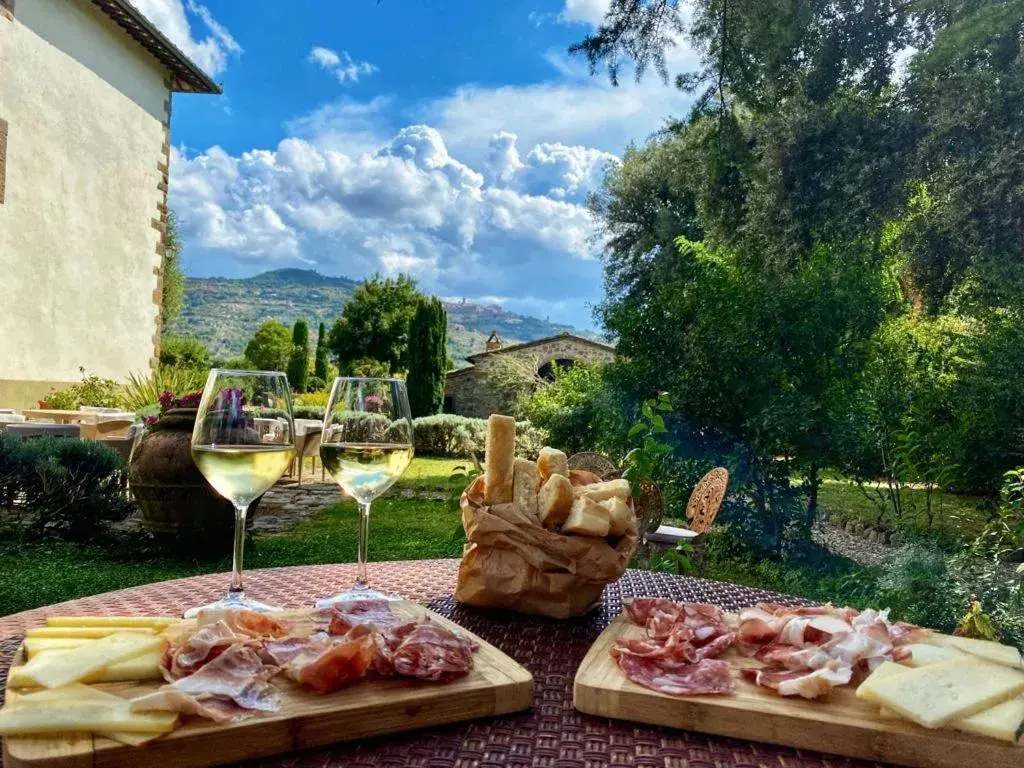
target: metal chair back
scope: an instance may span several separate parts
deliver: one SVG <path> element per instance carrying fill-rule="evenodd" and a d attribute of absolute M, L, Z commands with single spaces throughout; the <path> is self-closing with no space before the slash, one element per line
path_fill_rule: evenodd
<path fill-rule="evenodd" d="M 698 533 L 704 533 L 711 528 L 719 512 L 726 492 L 729 475 L 725 468 L 718 467 L 709 471 L 697 484 L 691 494 L 686 509 L 686 515 L 689 522 L 689 528 Z"/>

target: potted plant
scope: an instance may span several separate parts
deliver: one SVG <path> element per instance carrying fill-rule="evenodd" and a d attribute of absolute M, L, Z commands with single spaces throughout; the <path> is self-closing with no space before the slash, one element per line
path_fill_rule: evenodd
<path fill-rule="evenodd" d="M 129 469 L 129 488 L 141 508 L 144 528 L 160 538 L 188 544 L 193 548 L 207 543 L 221 551 L 224 538 L 230 538 L 234 523 L 233 505 L 214 491 L 193 462 L 191 451 L 191 439 L 202 391 L 196 391 L 177 397 L 167 391 L 160 396 L 160 415 L 147 417 L 147 431 L 133 452 Z M 256 499 L 250 508 L 246 523 L 251 524 L 260 500 Z"/>

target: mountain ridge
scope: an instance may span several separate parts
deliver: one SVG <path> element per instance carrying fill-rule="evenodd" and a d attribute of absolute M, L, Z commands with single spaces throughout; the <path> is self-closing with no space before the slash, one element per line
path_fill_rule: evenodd
<path fill-rule="evenodd" d="M 296 319 L 303 318 L 310 322 L 311 334 L 315 340 L 318 323 L 325 322 L 329 329 L 361 282 L 346 277 L 324 275 L 314 270 L 287 268 L 267 271 L 247 278 L 186 277 L 184 306 L 181 315 L 165 330 L 168 335 L 194 336 L 204 343 L 217 358 L 241 357 L 248 341 L 262 322 L 276 319 L 290 328 Z M 566 332 L 601 341 L 599 335 L 547 320 L 508 311 L 497 305 L 478 304 L 464 299 L 460 301 L 443 301 L 448 314 L 448 354 L 459 364 L 467 355 L 484 350 L 484 343 L 491 332 L 496 332 L 507 343 L 525 342 Z"/>

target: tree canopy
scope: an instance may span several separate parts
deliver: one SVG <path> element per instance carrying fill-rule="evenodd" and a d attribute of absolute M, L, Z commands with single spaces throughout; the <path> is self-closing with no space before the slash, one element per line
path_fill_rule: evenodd
<path fill-rule="evenodd" d="M 407 359 L 409 326 L 420 296 L 412 279 L 403 275 L 391 279 L 376 275 L 359 286 L 344 307 L 340 316 L 330 331 L 329 347 L 342 373 L 351 373 L 352 367 L 357 361 L 369 359 L 383 363 L 391 374 L 406 370 L 408 363 Z"/>
<path fill-rule="evenodd" d="M 277 321 L 267 321 L 262 324 L 248 344 L 245 351 L 245 356 L 258 370 L 279 371 L 285 371 L 292 349 L 292 335 L 284 325 Z"/>

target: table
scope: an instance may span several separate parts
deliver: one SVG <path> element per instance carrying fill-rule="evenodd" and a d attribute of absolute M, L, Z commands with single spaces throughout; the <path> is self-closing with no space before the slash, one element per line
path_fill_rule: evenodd
<path fill-rule="evenodd" d="M 322 767 L 382 768 L 412 765 L 427 768 L 528 768 L 811 768 L 854 768 L 871 764 L 850 759 L 701 734 L 609 720 L 581 714 L 572 707 L 572 687 L 576 669 L 594 639 L 620 611 L 624 597 L 656 595 L 701 602 L 716 602 L 731 610 L 763 600 L 797 604 L 803 601 L 774 593 L 695 578 L 632 570 L 606 589 L 603 608 L 586 617 L 562 622 L 499 612 L 482 611 L 455 603 L 452 598 L 458 567 L 457 559 L 370 564 L 371 583 L 422 602 L 497 646 L 531 671 L 535 679 L 535 706 L 529 712 L 289 754 L 244 764 L 253 768 L 317 766 Z M 164 582 L 87 598 L 0 618 L 0 681 L 4 676 L 25 629 L 42 621 L 45 615 L 111 612 L 145 615 L 175 613 L 222 596 L 228 577 L 225 573 Z M 247 590 L 256 597 L 290 608 L 306 607 L 315 598 L 353 583 L 356 566 L 348 564 L 256 570 L 246 572 Z"/>
<path fill-rule="evenodd" d="M 59 424 L 68 424 L 85 422 L 94 423 L 101 414 L 94 412 L 87 412 L 75 410 L 49 409 L 24 409 L 21 413 L 27 420 L 52 421 Z"/>

